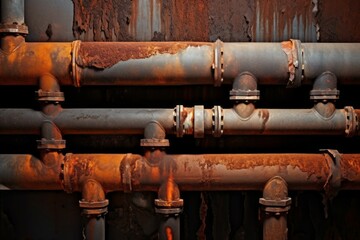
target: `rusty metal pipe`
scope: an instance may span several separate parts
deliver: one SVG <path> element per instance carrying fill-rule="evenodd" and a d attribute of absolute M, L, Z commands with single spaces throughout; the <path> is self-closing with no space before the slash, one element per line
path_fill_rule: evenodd
<path fill-rule="evenodd" d="M 0 71 L 0 85 L 36 85 L 39 77 L 46 73 L 51 74 L 58 79 L 61 85 L 169 85 L 220 84 L 223 77 L 223 83 L 232 84 L 234 78 L 240 73 L 246 71 L 252 72 L 259 80 L 259 84 L 287 84 L 289 79 L 289 67 L 288 58 L 283 49 L 281 43 L 223 43 L 222 52 L 217 44 L 204 42 L 120 42 L 112 43 L 96 42 L 92 43 L 75 41 L 74 43 L 24 43 L 10 54 L 0 53 L 0 63 L 3 67 Z M 304 54 L 300 57 L 304 66 L 304 83 L 310 83 L 320 74 L 325 71 L 331 71 L 338 77 L 341 84 L 359 84 L 360 70 L 357 66 L 360 56 L 360 43 L 345 44 L 333 43 L 329 44 L 321 43 L 302 43 L 299 48 L 304 49 Z"/>
<path fill-rule="evenodd" d="M 169 169 L 173 169 L 172 173 L 174 181 L 178 184 L 180 191 L 235 190 L 261 190 L 268 179 L 276 175 L 282 177 L 288 184 L 290 190 L 322 190 L 327 182 L 332 170 L 329 164 L 333 161 L 327 153 L 317 154 L 220 154 L 198 155 L 166 155 L 151 163 L 140 155 L 122 154 L 67 154 L 64 160 L 63 171 L 60 163 L 50 167 L 45 165 L 38 159 L 30 155 L 0 155 L 0 184 L 6 189 L 33 190 L 57 190 L 65 188 L 67 192 L 82 191 L 83 183 L 90 178 L 99 182 L 106 192 L 127 190 L 136 191 L 158 191 L 159 187 L 169 176 Z M 359 154 L 342 154 L 340 170 L 341 174 L 341 189 L 348 190 L 360 189 L 360 181 Z M 64 158 L 59 156 L 60 161 Z"/>
<path fill-rule="evenodd" d="M 40 112 L 29 109 L 0 109 L 0 134 L 40 134 L 40 127 L 44 121 L 51 120 L 60 130 L 64 134 L 142 134 L 148 123 L 152 121 L 158 121 L 165 130 L 167 134 L 175 134 L 174 125 L 174 109 L 57 109 L 58 112 L 48 116 Z M 345 135 L 350 131 L 349 135 L 359 134 L 356 131 L 356 119 L 350 130 L 347 123 L 348 110 L 344 109 L 336 110 L 329 116 L 324 116 L 319 113 L 318 108 L 306 109 L 254 109 L 249 117 L 243 118 L 235 108 L 223 110 L 223 135 L 315 135 Z M 183 128 L 182 132 L 186 134 L 194 134 L 194 129 L 193 108 L 185 108 L 184 112 L 180 113 L 180 124 Z M 212 134 L 212 114 L 211 110 L 204 110 L 204 118 L 200 121 L 204 122 L 204 132 L 208 134 Z"/>
<path fill-rule="evenodd" d="M 56 116 L 48 118 L 60 129 L 63 134 L 143 134 L 144 130 L 148 123 L 154 120 L 158 121 L 167 132 L 171 132 L 174 124 L 173 109 L 63 109 Z M 11 134 L 40 134 L 39 125 L 49 117 L 39 112 L 29 109 L 0 109 L 0 128 L 1 135 L 6 133 Z"/>
<path fill-rule="evenodd" d="M 346 114 L 344 109 L 335 110 L 330 117 L 326 118 L 322 116 L 314 109 L 255 109 L 248 118 L 243 118 L 237 113 L 235 109 L 224 109 L 224 119 L 223 134 L 226 135 L 301 135 L 345 135 L 346 125 Z"/>
<path fill-rule="evenodd" d="M 263 192 L 263 198 L 260 198 L 260 204 L 262 205 L 263 219 L 263 240 L 287 240 L 288 231 L 287 224 L 287 214 L 290 208 L 291 202 L 291 198 L 288 198 L 288 190 L 286 182 L 282 178 L 278 176 L 273 176 L 265 185 Z"/>
<path fill-rule="evenodd" d="M 24 24 L 24 0 L 1 0 L 0 2 L 1 6 L 0 8 L 1 12 L 0 17 L 1 17 L 0 22 L 2 24 L 13 24 L 15 23 L 20 25 Z"/>

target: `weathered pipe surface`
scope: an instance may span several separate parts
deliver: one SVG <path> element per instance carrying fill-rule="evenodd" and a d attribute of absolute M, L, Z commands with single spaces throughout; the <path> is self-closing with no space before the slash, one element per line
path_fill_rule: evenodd
<path fill-rule="evenodd" d="M 214 73 L 215 56 L 221 54 L 215 43 L 197 42 L 152 42 L 82 43 L 78 42 L 70 43 L 28 43 L 24 42 L 9 52 L 0 52 L 0 64 L 4 67 L 0 68 L 0 85 L 37 85 L 39 78 L 46 74 L 52 74 L 63 85 L 185 85 L 208 84 L 213 85 L 218 80 Z M 289 68 L 288 57 L 282 48 L 280 43 L 223 43 L 223 68 L 216 68 L 217 73 L 223 71 L 224 83 L 231 84 L 238 74 L 245 71 L 252 72 L 259 80 L 259 84 L 275 84 L 286 85 L 289 78 Z M 305 83 L 309 83 L 324 71 L 331 71 L 338 77 L 340 84 L 359 84 L 360 70 L 357 66 L 360 56 L 360 44 L 327 44 L 317 43 L 311 44 L 305 43 L 300 46 L 304 49 L 303 63 L 305 67 L 303 71 Z"/>
<path fill-rule="evenodd" d="M 198 155 L 161 155 L 157 158 L 145 158 L 139 155 L 126 154 L 67 154 L 64 160 L 64 166 L 47 167 L 38 159 L 30 155 L 0 155 L 0 184 L 5 188 L 23 190 L 59 190 L 65 188 L 67 192 L 81 191 L 85 181 L 92 179 L 98 181 L 106 192 L 127 190 L 140 191 L 157 191 L 162 183 L 167 180 L 170 173 L 181 191 L 234 190 L 261 190 L 266 182 L 274 176 L 280 176 L 287 182 L 290 190 L 322 190 L 331 175 L 331 169 L 329 163 L 333 161 L 328 154 L 322 154 L 220 154 Z M 340 189 L 360 189 L 360 173 L 359 154 L 342 154 L 340 170 L 342 184 Z"/>
<path fill-rule="evenodd" d="M 44 121 L 52 121 L 60 130 L 62 134 L 84 134 L 88 135 L 95 134 L 143 134 L 144 130 L 148 123 L 154 120 L 159 122 L 165 130 L 167 134 L 176 134 L 174 126 L 174 109 L 61 109 L 58 113 L 51 116 L 46 116 L 41 112 L 30 109 L 0 109 L 0 134 L 40 134 L 41 127 Z M 245 118 L 240 117 L 233 109 L 224 109 L 223 122 L 223 135 L 346 135 L 346 131 L 347 126 L 345 109 L 335 110 L 333 114 L 328 117 L 323 117 L 314 109 L 256 109 L 249 117 Z M 185 134 L 190 135 L 194 134 L 194 118 L 192 114 L 193 108 L 186 108 L 181 114 L 180 124 L 184 126 Z M 211 110 L 205 110 L 204 119 L 205 134 L 212 134 L 212 119 Z M 357 131 L 352 134 L 358 134 Z"/>
<path fill-rule="evenodd" d="M 61 85 L 73 85 L 70 72 L 71 60 L 71 52 L 72 50 L 71 43 L 22 43 L 13 52 L 7 53 L 0 50 L 0 85 L 37 85 L 40 78 L 41 77 L 46 74 L 51 74 L 57 78 Z"/>
<path fill-rule="evenodd" d="M 79 85 L 183 85 L 206 84 L 212 83 L 212 67 L 214 56 L 213 43 L 181 42 L 171 42 L 109 43 L 98 43 L 81 43 L 79 51 L 76 59 L 78 80 Z"/>
<path fill-rule="evenodd" d="M 326 118 L 322 116 L 314 109 L 257 109 L 247 118 L 242 118 L 236 113 L 234 109 L 224 109 L 224 124 L 223 135 L 256 135 L 260 134 L 265 135 L 292 135 L 290 134 L 299 135 L 345 135 L 346 123 L 346 117 L 345 110 L 341 109 L 334 112 L 330 117 Z"/>
<path fill-rule="evenodd" d="M 110 1 L 88 0 L 74 0 L 74 9 L 67 7 L 62 7 L 62 12 L 74 12 L 74 19 L 68 18 L 67 20 L 59 19 L 56 24 L 67 26 L 69 32 L 73 30 L 75 38 L 87 41 L 187 41 L 214 41 L 219 38 L 224 41 L 238 42 L 255 41 L 259 42 L 282 41 L 290 38 L 308 42 L 320 41 L 325 42 L 360 42 L 360 37 L 358 20 L 360 16 L 359 11 L 353 11 L 360 8 L 360 2 L 349 0 L 338 1 L 334 0 L 320 1 L 299 0 L 295 1 L 271 0 L 247 0 L 229 1 L 213 0 L 209 1 L 199 0 L 195 2 L 188 0 L 179 1 L 171 0 L 154 0 L 150 1 L 136 0 Z M 39 30 L 30 36 L 37 41 L 41 41 L 41 32 Z M 34 9 L 32 13 L 35 17 L 38 10 Z M 43 22 L 51 21 L 44 17 Z M 73 36 L 69 36 L 69 40 L 74 40 Z M 50 8 L 51 4 L 44 2 Z"/>

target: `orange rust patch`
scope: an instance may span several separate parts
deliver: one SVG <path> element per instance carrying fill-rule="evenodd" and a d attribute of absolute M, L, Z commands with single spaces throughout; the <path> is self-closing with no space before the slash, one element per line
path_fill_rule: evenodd
<path fill-rule="evenodd" d="M 167 240 L 172 240 L 173 239 L 173 235 L 172 230 L 170 227 L 166 227 L 165 232 L 166 230 L 166 234 Z"/>
<path fill-rule="evenodd" d="M 168 42 L 163 42 L 139 43 L 135 42 L 113 43 L 106 43 L 86 42 L 81 44 L 76 61 L 77 64 L 82 67 L 90 67 L 99 69 L 103 69 L 111 67 L 117 63 L 121 61 L 125 61 L 133 59 L 146 59 L 153 56 L 164 54 L 176 54 L 191 46 L 199 46 L 204 44 L 198 43 L 190 43 Z"/>
<path fill-rule="evenodd" d="M 329 167 L 326 164 L 325 156 L 317 154 L 274 154 L 262 154 L 258 156 L 251 154 L 242 154 L 241 156 L 237 155 L 228 154 L 228 155 L 219 156 L 215 155 L 204 155 L 204 162 L 207 166 L 207 168 L 211 168 L 217 165 L 224 165 L 228 169 L 232 170 L 237 169 L 249 169 L 257 167 L 270 167 L 274 166 L 283 167 L 288 167 L 299 168 L 300 171 L 305 172 L 309 174 L 309 176 L 314 175 L 318 177 L 327 176 L 329 171 Z"/>

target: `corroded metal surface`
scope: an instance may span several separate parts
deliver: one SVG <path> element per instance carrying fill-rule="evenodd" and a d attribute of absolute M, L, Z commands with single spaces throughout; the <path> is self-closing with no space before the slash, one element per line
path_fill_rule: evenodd
<path fill-rule="evenodd" d="M 321 154 L 246 154 L 180 155 L 168 155 L 156 151 L 148 155 L 143 156 L 137 155 L 109 154 L 67 154 L 61 167 L 62 155 L 56 156 L 54 163 L 50 168 L 46 166 L 38 159 L 29 155 L 1 155 L 0 168 L 0 184 L 11 189 L 48 189 L 62 189 L 62 185 L 68 192 L 81 191 L 86 180 L 93 179 L 100 183 L 106 192 L 123 190 L 124 186 L 122 178 L 128 172 L 131 179 L 131 190 L 136 191 L 157 191 L 162 183 L 166 183 L 170 175 L 181 191 L 226 190 L 260 190 L 269 179 L 276 175 L 281 176 L 288 184 L 290 190 L 323 190 L 331 171 L 327 159 L 332 157 L 325 153 Z M 360 183 L 359 154 L 341 154 L 341 189 L 359 189 Z M 122 168 L 123 161 L 128 161 L 130 168 Z M 172 195 L 170 190 L 170 200 Z"/>

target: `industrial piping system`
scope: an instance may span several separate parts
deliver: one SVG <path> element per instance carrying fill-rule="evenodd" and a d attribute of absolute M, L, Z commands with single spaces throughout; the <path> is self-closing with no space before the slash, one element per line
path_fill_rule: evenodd
<path fill-rule="evenodd" d="M 17 190 L 64 190 L 69 193 L 82 191 L 82 198 L 78 203 L 87 219 L 84 230 L 86 239 L 105 239 L 105 216 L 108 204 L 106 193 L 114 191 L 158 191 L 158 197 L 155 201 L 156 212 L 163 215 L 159 230 L 159 239 L 180 239 L 179 218 L 184 203 L 180 196 L 180 191 L 235 190 L 263 190 L 263 198 L 259 199 L 264 215 L 264 239 L 286 239 L 286 214 L 290 208 L 291 200 L 287 195 L 288 190 L 313 190 L 324 191 L 328 197 L 332 197 L 340 190 L 356 190 L 360 188 L 359 154 L 341 154 L 335 150 L 326 150 L 322 153 L 312 154 L 232 154 L 176 155 L 166 154 L 164 148 L 170 146 L 165 134 L 175 134 L 179 137 L 192 134 L 198 139 L 208 134 L 218 137 L 225 135 L 358 135 L 358 115 L 360 110 L 349 107 L 336 109 L 333 102 L 340 95 L 336 87 L 338 79 L 343 84 L 359 84 L 360 70 L 357 65 L 360 60 L 360 44 L 342 44 L 302 43 L 296 39 L 280 43 L 224 43 L 219 40 L 214 43 L 195 42 L 113 43 L 97 43 L 76 41 L 71 43 L 25 43 L 24 35 L 28 33 L 24 20 L 24 0 L 1 1 L 0 85 L 39 85 L 38 99 L 42 107 L 41 112 L 30 109 L 0 109 L 0 134 L 34 134 L 42 136 L 38 143 L 40 156 L 13 154 L 0 154 L 0 189 Z M 179 105 L 172 109 L 63 109 L 59 103 L 65 100 L 60 85 L 73 85 L 78 87 L 86 85 L 179 85 L 212 84 L 219 86 L 224 83 L 234 85 L 229 98 L 235 102 L 233 108 L 225 109 L 219 106 L 209 109 L 199 106 L 188 108 Z M 144 134 L 140 144 L 146 149 L 144 156 L 133 154 L 61 154 L 60 150 L 65 149 L 65 141 L 61 138 L 67 134 Z M 309 97 L 316 102 L 312 109 L 256 109 L 254 102 L 260 98 L 257 84 L 278 84 L 296 87 L 302 84 L 314 84 Z"/>

